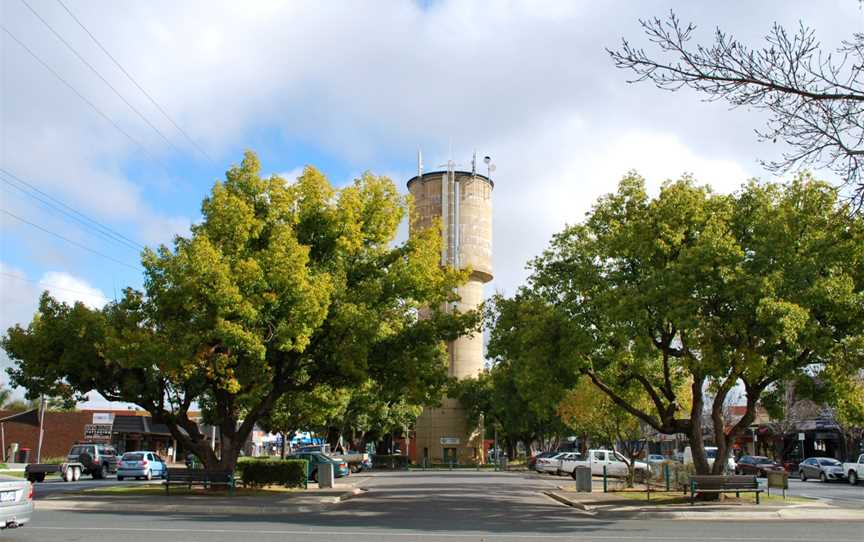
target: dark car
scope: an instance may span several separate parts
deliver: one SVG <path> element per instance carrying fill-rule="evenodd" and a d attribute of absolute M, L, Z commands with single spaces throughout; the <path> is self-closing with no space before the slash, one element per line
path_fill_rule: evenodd
<path fill-rule="evenodd" d="M 735 468 L 735 473 L 741 475 L 754 475 L 763 477 L 766 476 L 768 471 L 783 470 L 783 466 L 779 463 L 764 456 L 748 456 L 741 457 Z"/>
<path fill-rule="evenodd" d="M 813 457 L 802 461 L 799 465 L 799 476 L 802 482 L 810 478 L 819 479 L 823 482 L 831 480 L 843 480 L 847 477 L 843 469 L 843 465 L 838 459 L 823 457 Z"/>

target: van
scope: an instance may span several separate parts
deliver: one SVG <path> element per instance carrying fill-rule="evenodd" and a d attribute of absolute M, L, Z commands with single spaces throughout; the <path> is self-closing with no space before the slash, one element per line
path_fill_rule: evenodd
<path fill-rule="evenodd" d="M 705 446 L 705 453 L 709 468 L 713 468 L 714 463 L 718 452 L 718 448 L 713 446 Z M 692 452 L 690 446 L 687 446 L 684 451 L 683 456 L 683 464 L 688 465 L 693 464 Z M 726 472 L 734 472 L 736 465 L 734 460 L 730 455 L 727 459 L 727 464 L 724 470 Z"/>

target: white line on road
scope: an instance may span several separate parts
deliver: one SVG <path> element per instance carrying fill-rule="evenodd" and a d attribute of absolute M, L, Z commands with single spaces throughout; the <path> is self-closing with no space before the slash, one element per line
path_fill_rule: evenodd
<path fill-rule="evenodd" d="M 26 530 L 66 531 L 91 532 L 95 531 L 112 532 L 178 534 L 267 535 L 301 535 L 305 537 L 325 537 L 329 539 L 341 536 L 391 537 L 436 538 L 448 537 L 453 538 L 479 535 L 491 538 L 540 539 L 565 539 L 572 540 L 575 536 L 584 541 L 635 540 L 682 541 L 692 541 L 694 536 L 650 536 L 592 535 L 571 533 L 567 535 L 499 533 L 486 532 L 436 533 L 427 531 L 419 532 L 384 531 L 378 530 L 356 531 L 284 530 L 266 530 L 254 529 L 242 530 L 220 529 L 146 528 L 122 527 L 56 527 L 27 525 Z M 780 542 L 811 541 L 813 537 L 799 538 L 779 537 L 775 538 L 757 537 L 721 537 L 699 536 L 699 541 L 722 542 Z M 829 538 L 820 537 L 820 542 L 849 542 L 851 539 Z"/>

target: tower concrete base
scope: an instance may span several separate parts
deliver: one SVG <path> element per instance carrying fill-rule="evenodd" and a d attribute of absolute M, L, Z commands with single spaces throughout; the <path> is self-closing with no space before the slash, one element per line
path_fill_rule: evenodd
<path fill-rule="evenodd" d="M 415 427 L 412 461 L 417 464 L 442 464 L 476 464 L 484 462 L 481 428 L 470 427 L 466 421 L 467 413 L 458 399 L 444 398 L 440 407 L 433 408 L 427 407 L 418 418 Z"/>

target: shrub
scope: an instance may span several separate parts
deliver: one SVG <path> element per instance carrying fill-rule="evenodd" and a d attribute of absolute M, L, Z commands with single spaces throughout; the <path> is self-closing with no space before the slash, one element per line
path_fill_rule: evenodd
<path fill-rule="evenodd" d="M 261 487 L 271 485 L 279 485 L 287 487 L 300 487 L 306 485 L 308 464 L 307 460 L 286 460 L 265 458 L 261 459 L 251 458 L 243 458 L 236 463 L 240 479 L 245 487 Z"/>

